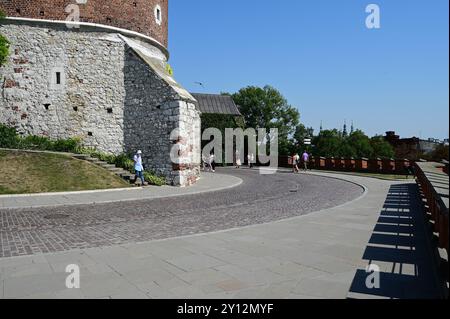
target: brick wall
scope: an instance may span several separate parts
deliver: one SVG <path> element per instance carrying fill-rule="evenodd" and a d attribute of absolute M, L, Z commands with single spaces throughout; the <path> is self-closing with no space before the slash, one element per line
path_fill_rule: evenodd
<path fill-rule="evenodd" d="M 93 0 L 87 0 L 86 4 L 79 4 L 80 12 L 80 21 L 102 24 L 126 29 L 138 32 L 154 38 L 166 47 L 168 44 L 168 0 Z M 71 4 L 76 4 L 76 0 L 2 0 L 0 3 L 0 9 L 4 11 L 8 17 L 22 17 L 39 19 L 62 20 L 66 20 L 69 14 L 65 12 L 66 7 Z M 160 26 L 156 21 L 154 11 L 157 4 L 162 8 L 162 22 Z"/>

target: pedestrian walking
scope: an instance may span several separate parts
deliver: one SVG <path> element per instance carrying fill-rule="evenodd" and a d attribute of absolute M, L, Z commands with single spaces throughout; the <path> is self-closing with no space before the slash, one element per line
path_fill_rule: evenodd
<path fill-rule="evenodd" d="M 135 184 L 138 180 L 138 177 L 141 181 L 141 185 L 143 186 L 146 185 L 143 173 L 144 171 L 143 163 L 142 162 L 142 151 L 140 150 L 139 149 L 133 159 L 134 160 L 135 178 Z"/>
<path fill-rule="evenodd" d="M 302 156 L 302 160 L 304 165 L 304 170 L 307 171 L 308 169 L 308 167 L 310 156 L 306 150 L 305 150 Z"/>
<path fill-rule="evenodd" d="M 242 164 L 240 157 L 240 155 L 239 151 L 236 151 L 235 155 L 236 159 L 235 161 L 236 163 L 236 168 L 239 169 Z"/>
<path fill-rule="evenodd" d="M 254 154 L 253 153 L 249 153 L 247 157 L 248 161 L 248 165 L 250 169 L 253 168 L 254 156 Z"/>
<path fill-rule="evenodd" d="M 208 167 L 209 160 L 207 156 L 203 154 L 202 155 L 202 171 L 205 171 Z"/>
<path fill-rule="evenodd" d="M 214 154 L 210 154 L 209 158 L 209 162 L 208 162 L 210 170 L 211 171 L 214 173 L 215 173 L 216 164 L 215 161 L 215 156 Z"/>
<path fill-rule="evenodd" d="M 296 173 L 300 172 L 299 171 L 299 170 L 298 163 L 299 165 L 300 155 L 299 157 L 298 153 L 295 153 L 292 157 L 293 172 Z"/>

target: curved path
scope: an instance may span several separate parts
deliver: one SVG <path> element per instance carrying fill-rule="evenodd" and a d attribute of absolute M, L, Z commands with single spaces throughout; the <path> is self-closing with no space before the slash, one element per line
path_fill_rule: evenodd
<path fill-rule="evenodd" d="M 431 298 L 439 297 L 433 263 L 427 244 L 420 201 L 416 184 L 410 181 L 384 181 L 362 177 L 320 173 L 297 176 L 282 173 L 272 176 L 260 176 L 251 171 L 242 171 L 243 184 L 235 189 L 214 193 L 131 203 L 73 207 L 60 209 L 39 209 L 35 213 L 25 210 L 12 212 L 2 211 L 2 246 L 6 240 L 19 247 L 35 239 L 31 253 L 38 252 L 41 238 L 46 238 L 42 246 L 58 250 L 66 248 L 132 242 L 127 244 L 0 259 L 0 298 L 232 298 L 236 299 L 255 298 Z M 173 229 L 187 229 L 189 233 L 264 222 L 269 220 L 277 220 L 271 222 L 221 231 L 145 242 L 138 244 L 130 241 L 169 237 Z M 66 289 L 65 284 L 67 275 L 66 266 L 74 263 L 80 267 L 81 289 Z M 368 264 L 377 265 L 381 272 L 380 289 L 368 289 L 365 285 L 367 274 L 365 270 Z M 368 191 L 361 197 L 361 189 L 354 184 L 315 175 L 341 178 L 365 186 Z M 50 214 L 69 214 L 70 220 L 45 219 Z M 333 206 L 356 197 L 356 199 L 339 206 Z M 307 214 L 321 207 L 319 212 Z M 7 224 L 12 226 L 5 230 Z"/>
<path fill-rule="evenodd" d="M 261 176 L 257 170 L 244 170 L 222 169 L 219 173 L 237 176 L 244 181 L 236 187 L 220 191 L 173 197 L 89 205 L 62 206 L 0 211 L 0 257 L 4 257 L 44 253 L 74 249 L 107 246 L 210 232 L 269 222 L 306 214 L 342 204 L 360 196 L 364 192 L 360 186 L 340 180 L 304 174 L 296 175 L 289 173 L 281 173 Z"/>

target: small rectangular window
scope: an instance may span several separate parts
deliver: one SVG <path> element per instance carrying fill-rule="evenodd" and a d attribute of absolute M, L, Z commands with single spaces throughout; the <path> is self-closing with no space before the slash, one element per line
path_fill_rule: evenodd
<path fill-rule="evenodd" d="M 59 85 L 61 84 L 61 72 L 56 72 L 56 84 Z"/>

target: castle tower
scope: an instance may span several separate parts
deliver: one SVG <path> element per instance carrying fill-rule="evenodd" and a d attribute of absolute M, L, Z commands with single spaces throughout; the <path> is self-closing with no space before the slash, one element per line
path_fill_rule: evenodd
<path fill-rule="evenodd" d="M 11 44 L 10 57 L 8 63 L 0 68 L 0 123 L 14 127 L 22 134 L 41 135 L 56 138 L 79 137 L 84 146 L 113 154 L 132 153 L 140 148 L 144 153 L 144 163 L 148 169 L 166 177 L 169 183 L 182 186 L 194 183 L 199 176 L 200 154 L 200 115 L 194 98 L 174 80 L 168 69 L 168 0 L 32 0 L 9 0 L 0 2 L 0 9 L 6 13 L 7 18 L 1 22 L 0 33 L 6 36 Z M 175 145 L 179 148 L 177 159 L 170 155 Z"/>
<path fill-rule="evenodd" d="M 166 48 L 168 44 L 168 0 L 84 0 L 9 0 L 0 2 L 0 7 L 8 17 L 13 18 L 31 20 L 65 21 L 67 22 L 74 21 L 74 15 L 78 16 L 80 24 L 84 26 L 91 25 L 97 25 L 107 27 L 112 27 L 135 32 L 154 40 Z"/>

